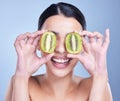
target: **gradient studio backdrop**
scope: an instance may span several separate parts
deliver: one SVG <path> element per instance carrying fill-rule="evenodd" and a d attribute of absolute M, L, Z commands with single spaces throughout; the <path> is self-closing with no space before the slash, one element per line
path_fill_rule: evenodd
<path fill-rule="evenodd" d="M 33 32 L 37 30 L 37 24 L 39 16 L 43 10 L 47 7 L 52 3 L 55 3 L 61 1 L 59 0 L 0 0 L 0 101 L 4 101 L 4 98 L 7 86 L 9 81 L 11 77 L 14 73 L 16 65 L 16 53 L 13 45 L 16 38 L 20 33 L 29 32 Z M 120 1 L 118 0 L 74 0 L 76 1 L 70 0 L 60 0 L 62 1 L 74 4 L 76 6 L 83 12 L 86 18 L 87 22 L 87 29 L 90 31 L 99 31 L 103 34 L 106 28 L 110 28 L 111 34 L 111 42 L 110 47 L 108 53 L 108 65 L 109 79 L 113 95 L 114 101 L 120 101 L 120 95 L 119 97 L 120 91 L 120 76 L 119 78 L 120 70 L 120 58 L 119 60 L 120 54 L 120 44 L 119 46 L 120 40 L 120 31 L 119 33 L 120 25 L 120 19 L 119 21 L 120 15 L 120 10 L 119 12 L 120 6 Z M 81 76 L 87 77 L 88 75 L 87 73 L 82 67 L 79 62 L 75 69 L 75 73 L 78 75 L 83 75 Z M 44 72 L 44 67 L 37 72 L 40 73 Z"/>

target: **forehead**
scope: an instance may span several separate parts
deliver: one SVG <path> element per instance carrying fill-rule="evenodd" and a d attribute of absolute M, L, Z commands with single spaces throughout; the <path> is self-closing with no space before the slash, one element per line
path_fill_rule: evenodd
<path fill-rule="evenodd" d="M 56 16 L 52 16 L 48 18 L 47 18 L 43 25 L 42 29 L 47 30 L 53 31 L 61 34 L 64 34 L 75 31 L 79 31 L 78 32 L 82 30 L 82 26 L 81 25 L 75 18 L 71 17 L 66 17 L 62 15 L 54 15 Z"/>

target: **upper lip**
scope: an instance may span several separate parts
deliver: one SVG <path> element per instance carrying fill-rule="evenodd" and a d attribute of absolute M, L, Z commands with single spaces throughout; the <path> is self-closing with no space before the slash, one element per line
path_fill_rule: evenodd
<path fill-rule="evenodd" d="M 64 59 L 68 59 L 67 58 L 66 56 L 53 56 L 52 58 Z"/>

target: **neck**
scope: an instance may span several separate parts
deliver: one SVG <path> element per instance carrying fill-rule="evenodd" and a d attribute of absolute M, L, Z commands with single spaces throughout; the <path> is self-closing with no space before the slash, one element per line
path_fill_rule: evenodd
<path fill-rule="evenodd" d="M 44 85 L 44 88 L 48 88 L 46 89 L 55 95 L 55 96 L 59 96 L 63 95 L 64 96 L 69 93 L 76 87 L 75 84 L 76 84 L 73 78 L 74 78 L 73 75 L 72 71 L 71 73 L 70 73 L 67 75 L 63 77 L 58 77 L 54 75 L 50 74 L 52 73 L 47 73 L 45 76 L 45 81 L 44 82 L 46 83 L 43 83 L 47 85 Z"/>

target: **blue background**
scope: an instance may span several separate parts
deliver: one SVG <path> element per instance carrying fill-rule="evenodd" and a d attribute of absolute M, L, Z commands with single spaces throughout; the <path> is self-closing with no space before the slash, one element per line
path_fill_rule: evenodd
<path fill-rule="evenodd" d="M 37 30 L 37 24 L 39 16 L 45 8 L 49 6 L 52 3 L 56 3 L 60 1 L 60 0 L 12 0 L 0 0 L 0 101 L 4 101 L 4 98 L 5 94 L 9 81 L 11 77 L 14 73 L 16 66 L 16 60 L 17 58 L 15 50 L 13 45 L 16 38 L 19 34 L 27 32 L 33 32 Z M 111 87 L 113 95 L 114 101 L 120 101 L 120 95 L 119 97 L 120 91 L 120 63 L 120 35 L 120 31 L 119 33 L 120 27 L 120 10 L 119 12 L 120 6 L 120 1 L 118 0 L 74 0 L 76 1 L 70 0 L 61 0 L 62 1 L 66 2 L 71 3 L 79 8 L 84 14 L 86 18 L 87 24 L 87 29 L 90 31 L 99 31 L 103 34 L 106 28 L 110 28 L 111 36 L 110 34 L 111 40 L 111 41 L 108 53 L 108 64 L 109 80 Z M 75 73 L 78 75 L 83 75 L 81 76 L 88 77 L 88 73 L 84 70 L 80 63 L 78 63 L 75 69 Z M 44 65 L 37 73 L 41 73 L 45 71 Z"/>

